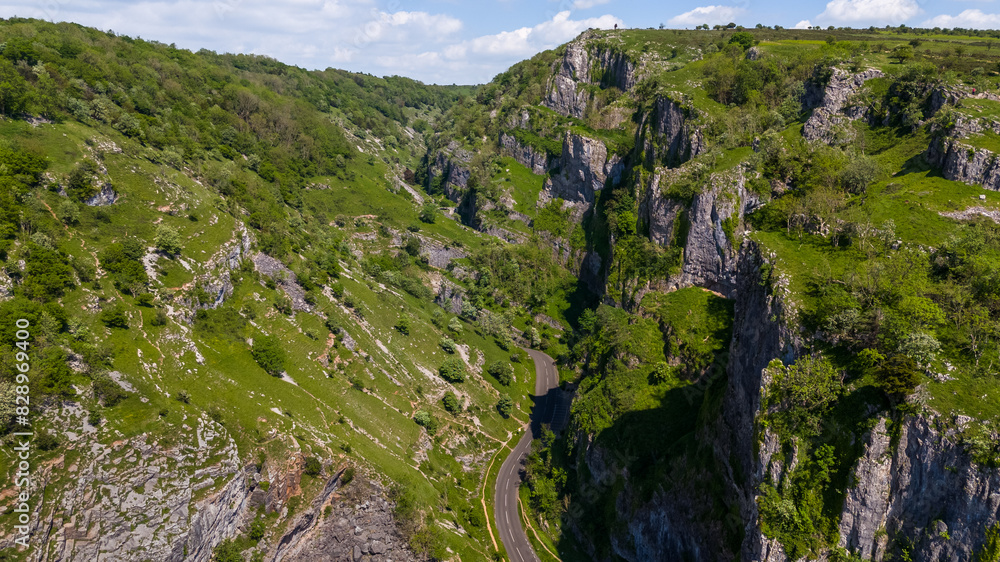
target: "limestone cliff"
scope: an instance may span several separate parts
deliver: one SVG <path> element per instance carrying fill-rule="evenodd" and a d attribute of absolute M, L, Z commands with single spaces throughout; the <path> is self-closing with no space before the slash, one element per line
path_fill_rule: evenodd
<path fill-rule="evenodd" d="M 566 45 L 565 53 L 558 65 L 558 69 L 548 84 L 548 93 L 544 101 L 544 105 L 566 116 L 580 118 L 584 116 L 591 98 L 590 92 L 581 86 L 585 84 L 606 87 L 615 87 L 623 91 L 631 89 L 636 84 L 637 74 L 635 65 L 625 53 L 604 47 L 595 47 L 588 42 L 589 34 L 585 32 L 580 38 Z"/>
<path fill-rule="evenodd" d="M 841 142 L 850 138 L 850 132 L 843 129 L 845 125 L 851 121 L 864 118 L 866 113 L 865 108 L 849 104 L 850 97 L 859 92 L 867 80 L 884 76 L 880 70 L 872 69 L 853 74 L 835 67 L 819 101 L 812 114 L 803 127 L 803 136 L 808 140 L 817 140 L 828 143 Z"/>

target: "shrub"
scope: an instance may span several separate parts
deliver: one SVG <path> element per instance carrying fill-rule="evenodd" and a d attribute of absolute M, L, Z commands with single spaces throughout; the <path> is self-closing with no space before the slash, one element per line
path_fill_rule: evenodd
<path fill-rule="evenodd" d="M 185 404 L 190 404 L 190 396 L 188 392 L 182 390 L 175 393 L 175 399 Z"/>
<path fill-rule="evenodd" d="M 154 295 L 150 293 L 143 293 L 138 295 L 137 300 L 137 305 L 147 307 L 153 307 Z"/>
<path fill-rule="evenodd" d="M 508 363 L 499 360 L 491 363 L 487 368 L 487 372 L 503 386 L 510 386 L 513 381 L 513 367 Z"/>
<path fill-rule="evenodd" d="M 255 340 L 251 351 L 253 357 L 260 367 L 273 376 L 280 376 L 284 369 L 285 357 L 285 351 L 280 341 L 275 336 L 262 336 Z"/>
<path fill-rule="evenodd" d="M 395 324 L 395 329 L 404 335 L 409 335 L 411 327 L 411 317 L 407 314 L 403 314 L 399 319 L 396 325 Z"/>
<path fill-rule="evenodd" d="M 876 180 L 880 172 L 880 168 L 878 162 L 873 158 L 862 156 L 853 159 L 843 170 L 840 175 L 841 184 L 847 191 L 857 194 L 864 194 L 870 184 Z"/>
<path fill-rule="evenodd" d="M 310 456 L 305 458 L 304 474 L 311 476 L 318 476 L 322 470 L 322 466 L 319 460 L 316 457 Z"/>
<path fill-rule="evenodd" d="M 266 526 L 264 520 L 259 517 L 252 522 L 249 529 L 248 536 L 252 541 L 259 542 L 265 536 L 266 530 Z"/>
<path fill-rule="evenodd" d="M 819 355 L 801 357 L 792 365 L 786 366 L 778 359 L 773 360 L 764 371 L 773 381 L 767 397 L 767 404 L 772 419 L 778 427 L 779 431 L 809 435 L 818 435 L 823 416 L 838 396 L 840 389 L 840 380 L 839 373 L 827 359 Z"/>
<path fill-rule="evenodd" d="M 449 382 L 456 383 L 464 382 L 467 376 L 467 371 L 465 363 L 458 357 L 448 357 L 442 364 L 439 369 L 440 376 Z"/>
<path fill-rule="evenodd" d="M 446 352 L 450 354 L 454 354 L 457 349 L 457 344 L 451 339 L 447 337 L 442 337 L 439 342 L 439 346 Z"/>
<path fill-rule="evenodd" d="M 96 399 L 100 400 L 105 407 L 113 407 L 127 397 L 127 393 L 122 388 L 122 387 L 107 375 L 102 375 L 95 378 L 93 385 L 93 391 Z"/>
<path fill-rule="evenodd" d="M 436 433 L 438 426 L 438 421 L 428 412 L 420 409 L 414 416 L 414 421 L 419 425 L 425 428 L 429 434 L 433 435 Z"/>
<path fill-rule="evenodd" d="M 128 317 L 123 306 L 119 302 L 112 307 L 102 310 L 99 316 L 99 320 L 106 326 L 110 328 L 116 328 L 127 329 L 129 326 L 128 321 Z"/>
<path fill-rule="evenodd" d="M 502 394 L 496 406 L 497 410 L 501 416 L 505 418 L 509 418 L 512 413 L 513 409 L 513 401 L 511 397 L 507 394 Z"/>
<path fill-rule="evenodd" d="M 742 31 L 733 34 L 729 39 L 728 44 L 738 44 L 744 51 L 753 46 L 755 39 L 751 33 Z"/>
<path fill-rule="evenodd" d="M 448 324 L 448 330 L 456 334 L 460 334 L 463 330 L 463 326 L 461 320 L 457 317 L 452 317 Z"/>
<path fill-rule="evenodd" d="M 161 224 L 156 227 L 154 242 L 157 249 L 167 254 L 174 255 L 180 254 L 181 250 L 181 239 L 176 229 L 164 224 Z"/>
<path fill-rule="evenodd" d="M 48 451 L 56 449 L 61 444 L 57 437 L 47 432 L 42 432 L 35 437 L 34 444 L 37 448 L 43 451 Z"/>
<path fill-rule="evenodd" d="M 418 218 L 423 222 L 429 224 L 435 223 L 438 215 L 438 207 L 432 199 L 428 198 L 424 203 Z"/>
<path fill-rule="evenodd" d="M 449 391 L 445 393 L 442 399 L 442 403 L 446 411 L 450 413 L 457 413 L 462 410 L 461 406 L 457 398 L 453 392 Z"/>
<path fill-rule="evenodd" d="M 356 471 L 354 467 L 349 467 L 344 470 L 340 480 L 341 486 L 345 486 L 349 484 L 355 478 Z"/>
<path fill-rule="evenodd" d="M 163 326 L 167 324 L 168 317 L 164 310 L 158 309 L 153 317 L 150 322 L 152 326 Z"/>
<path fill-rule="evenodd" d="M 896 355 L 884 362 L 878 372 L 876 384 L 882 390 L 891 398 L 899 399 L 911 394 L 921 380 L 917 370 L 917 364 L 913 359 L 905 355 Z"/>

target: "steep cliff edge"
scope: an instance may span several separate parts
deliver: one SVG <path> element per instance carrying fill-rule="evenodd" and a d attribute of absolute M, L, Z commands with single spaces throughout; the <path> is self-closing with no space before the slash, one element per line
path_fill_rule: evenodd
<path fill-rule="evenodd" d="M 547 86 L 548 93 L 544 101 L 544 105 L 568 117 L 582 118 L 586 112 L 593 94 L 584 85 L 607 87 L 615 87 L 622 91 L 630 90 L 636 83 L 636 66 L 624 51 L 614 50 L 603 46 L 595 47 L 587 41 L 592 38 L 590 34 L 584 33 L 576 40 L 566 45 L 565 52 L 555 74 Z"/>

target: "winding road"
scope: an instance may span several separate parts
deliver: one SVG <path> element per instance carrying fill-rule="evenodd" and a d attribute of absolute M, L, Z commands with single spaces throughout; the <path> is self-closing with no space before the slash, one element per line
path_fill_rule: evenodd
<path fill-rule="evenodd" d="M 552 358 L 542 352 L 524 348 L 534 361 L 536 373 L 535 390 L 535 405 L 533 409 L 529 428 L 502 464 L 496 483 L 495 498 L 495 520 L 501 540 L 511 562 L 540 562 L 527 537 L 521 522 L 518 500 L 518 490 L 522 479 L 521 473 L 533 439 L 540 437 L 542 424 L 552 424 L 554 430 L 562 430 L 568 410 L 559 387 L 559 376 Z"/>

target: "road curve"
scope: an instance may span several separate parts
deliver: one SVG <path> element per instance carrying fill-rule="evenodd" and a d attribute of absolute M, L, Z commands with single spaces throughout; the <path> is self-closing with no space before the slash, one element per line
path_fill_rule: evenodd
<path fill-rule="evenodd" d="M 559 377 L 552 358 L 542 352 L 524 348 L 534 361 L 536 373 L 535 390 L 537 401 L 531 415 L 531 425 L 502 464 L 496 483 L 495 498 L 495 521 L 502 542 L 511 562 L 540 562 L 529 541 L 522 525 L 518 504 L 518 490 L 521 483 L 521 469 L 529 452 L 532 440 L 540 435 L 540 428 L 543 423 L 552 423 L 557 410 L 552 390 L 558 387 Z"/>

